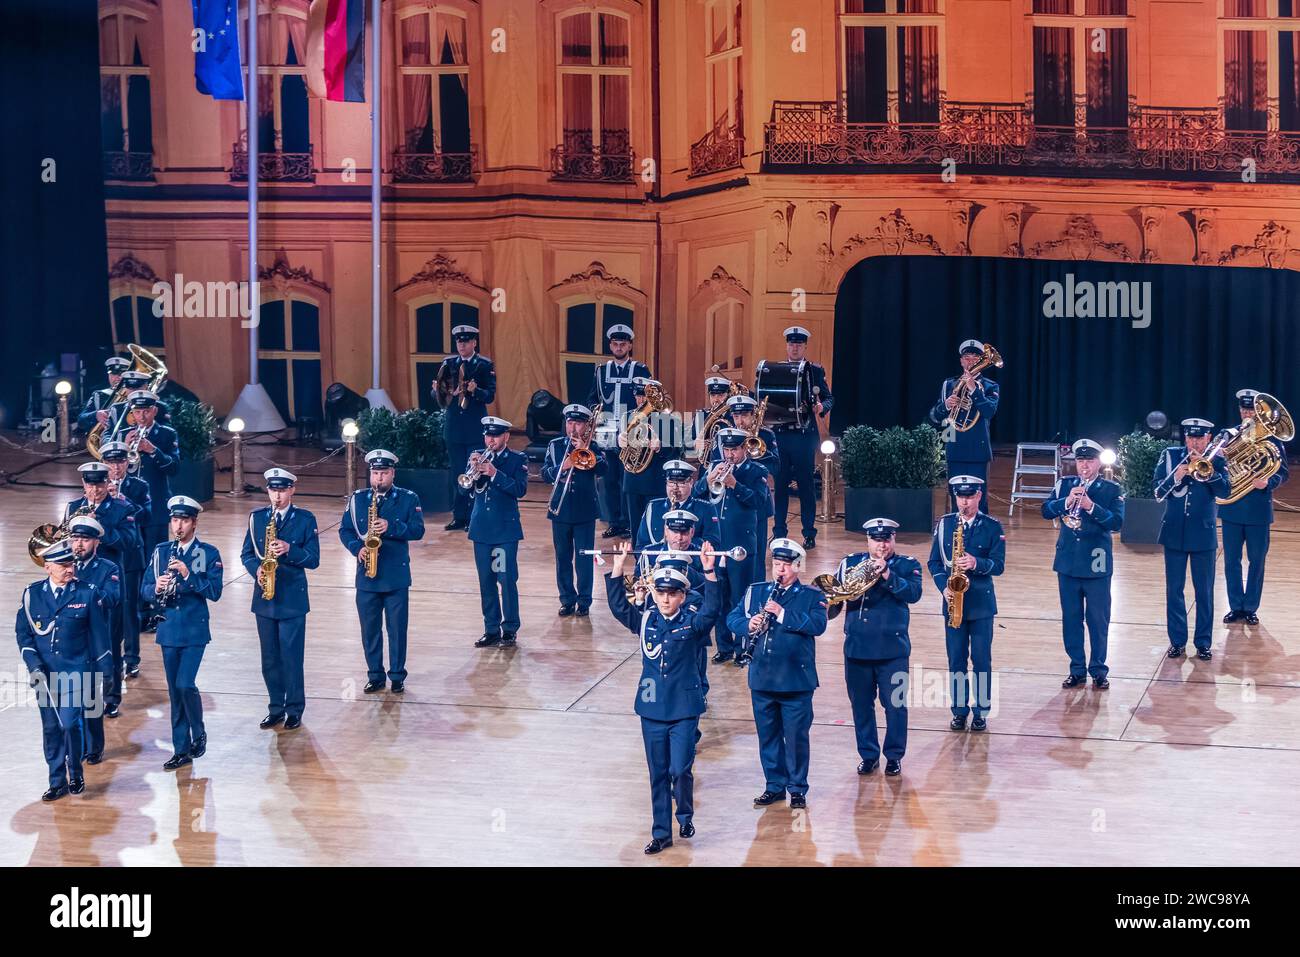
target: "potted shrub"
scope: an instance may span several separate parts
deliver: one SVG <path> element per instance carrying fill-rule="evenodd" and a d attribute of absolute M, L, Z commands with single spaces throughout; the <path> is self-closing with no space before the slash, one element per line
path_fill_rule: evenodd
<path fill-rule="evenodd" d="M 176 430 L 178 438 L 179 466 L 170 483 L 174 494 L 187 495 L 201 503 L 212 499 L 214 492 L 215 465 L 212 453 L 217 423 L 213 408 L 205 403 L 186 399 L 168 399 L 171 427 Z"/>
<path fill-rule="evenodd" d="M 381 407 L 364 410 L 356 417 L 359 429 L 358 446 L 362 453 L 381 448 L 392 451 L 399 459 L 395 479 L 396 484 L 416 492 L 426 513 L 451 511 L 451 500 L 447 450 L 443 430 L 444 413 L 440 410 L 412 409 L 397 413 Z"/>
<path fill-rule="evenodd" d="M 1128 544 L 1157 544 L 1165 506 L 1154 498 L 1153 486 L 1154 472 L 1159 457 L 1169 445 L 1168 441 L 1154 438 L 1137 430 L 1120 438 L 1119 445 L 1118 462 L 1120 469 L 1119 481 L 1125 494 L 1125 521 L 1120 533 L 1121 542 Z"/>
<path fill-rule="evenodd" d="M 909 430 L 896 426 L 882 431 L 868 426 L 852 426 L 841 436 L 841 465 L 845 488 L 845 530 L 859 533 L 865 520 L 878 516 L 891 518 L 900 523 L 901 532 L 931 532 L 934 524 L 933 491 L 945 472 L 939 432 L 929 425 L 923 424 Z"/>

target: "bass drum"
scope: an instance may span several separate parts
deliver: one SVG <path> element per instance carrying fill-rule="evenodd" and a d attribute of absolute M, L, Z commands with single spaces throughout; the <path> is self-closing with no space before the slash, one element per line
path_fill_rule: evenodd
<path fill-rule="evenodd" d="M 754 395 L 757 402 L 767 401 L 763 424 L 767 426 L 790 425 L 802 430 L 813 417 L 814 406 L 811 395 L 810 374 L 806 361 L 793 362 L 787 361 L 775 362 L 764 360 L 757 365 Z"/>

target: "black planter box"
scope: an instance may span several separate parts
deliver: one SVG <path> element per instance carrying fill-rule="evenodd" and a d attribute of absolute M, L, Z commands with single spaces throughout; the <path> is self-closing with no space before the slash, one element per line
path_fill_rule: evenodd
<path fill-rule="evenodd" d="M 450 512 L 452 502 L 450 484 L 452 480 L 449 470 L 443 469 L 403 468 L 399 467 L 395 471 L 395 485 L 414 491 L 420 499 L 422 510 L 427 513 Z"/>
<path fill-rule="evenodd" d="M 899 523 L 899 531 L 906 533 L 913 532 L 928 533 L 933 531 L 935 518 L 933 508 L 933 490 L 928 488 L 916 489 L 874 489 L 849 487 L 844 490 L 845 527 L 847 531 L 863 534 L 862 525 L 869 519 L 877 517 L 891 518 Z"/>
<path fill-rule="evenodd" d="M 210 457 L 199 461 L 180 459 L 178 470 L 171 478 L 170 487 L 174 495 L 186 495 L 201 503 L 211 500 L 214 494 L 215 470 L 214 460 Z M 162 503 L 165 512 L 166 503 Z"/>
<path fill-rule="evenodd" d="M 1120 541 L 1125 544 L 1157 544 L 1165 508 L 1164 504 L 1153 499 L 1126 499 L 1124 523 L 1120 533 Z"/>

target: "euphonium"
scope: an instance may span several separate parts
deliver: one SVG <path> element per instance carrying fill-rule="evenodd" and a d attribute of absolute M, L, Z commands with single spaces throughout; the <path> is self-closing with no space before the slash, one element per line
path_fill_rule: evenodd
<path fill-rule="evenodd" d="M 978 421 L 981 413 L 972 410 L 972 397 L 966 383 L 965 375 L 974 376 L 990 366 L 1001 368 L 1004 364 L 1001 356 L 992 345 L 985 343 L 983 357 L 967 372 L 960 377 L 954 387 L 952 394 L 958 396 L 959 400 L 944 424 L 950 424 L 957 431 L 962 432 L 969 431 Z"/>
<path fill-rule="evenodd" d="M 876 560 L 869 557 L 846 569 L 842 581 L 836 574 L 820 574 L 813 579 L 813 584 L 825 593 L 828 600 L 828 617 L 833 618 L 842 610 L 842 604 L 860 599 L 879 582 L 881 572 L 876 566 Z"/>
<path fill-rule="evenodd" d="M 97 507 L 87 504 L 68 514 L 60 524 L 45 523 L 35 528 L 29 537 L 28 548 L 29 559 L 39 567 L 43 568 L 45 563 L 39 552 L 68 536 L 70 522 L 73 517 L 92 515 Z"/>
<path fill-rule="evenodd" d="M 626 427 L 626 447 L 620 451 L 620 460 L 625 471 L 632 474 L 640 474 L 648 467 L 653 458 L 654 451 L 651 445 L 654 430 L 649 420 L 653 412 L 672 413 L 672 399 L 659 385 L 649 384 L 645 388 L 645 403 L 629 416 Z"/>
<path fill-rule="evenodd" d="M 379 503 L 382 496 L 373 489 L 367 517 L 367 532 L 363 544 L 365 577 L 374 579 L 377 575 L 379 552 L 382 541 L 377 528 Z"/>
<path fill-rule="evenodd" d="M 1237 501 L 1253 490 L 1255 481 L 1270 479 L 1281 468 L 1281 456 L 1270 438 L 1274 438 L 1283 443 L 1291 441 L 1295 436 L 1294 421 L 1286 409 L 1274 396 L 1260 392 L 1254 399 L 1254 417 L 1243 423 L 1220 449 L 1225 460 L 1231 487 L 1230 495 L 1216 500 L 1219 505 L 1226 505 Z"/>
<path fill-rule="evenodd" d="M 960 627 L 963 616 L 963 597 L 969 586 L 969 579 L 964 570 L 958 567 L 958 562 L 965 555 L 964 540 L 964 527 L 959 513 L 955 517 L 956 524 L 954 529 L 951 559 L 951 569 L 947 585 L 948 590 L 951 594 L 948 611 L 948 626 L 954 628 Z"/>
<path fill-rule="evenodd" d="M 260 566 L 262 590 L 262 596 L 265 601 L 274 600 L 278 560 L 272 551 L 272 545 L 277 539 L 276 515 L 273 507 L 264 535 L 263 555 Z"/>
<path fill-rule="evenodd" d="M 135 361 L 131 371 L 149 373 L 152 377 L 147 390 L 158 393 L 166 381 L 168 370 L 164 363 L 149 351 L 133 343 L 127 346 Z M 104 438 L 105 424 L 98 423 L 87 437 L 86 448 L 97 460 L 102 458 L 99 450 Z M 125 402 L 129 391 L 126 387 L 120 387 L 110 399 L 108 408 L 119 402 Z M 113 430 L 109 436 L 110 440 L 115 437 L 125 423 L 128 414 L 125 409 L 117 422 L 113 422 Z M 138 449 L 136 455 L 138 460 Z"/>

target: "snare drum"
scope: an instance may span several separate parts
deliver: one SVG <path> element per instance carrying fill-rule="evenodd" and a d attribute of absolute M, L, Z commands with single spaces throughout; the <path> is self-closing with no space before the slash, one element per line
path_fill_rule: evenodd
<path fill-rule="evenodd" d="M 814 409 L 811 393 L 811 377 L 807 361 L 792 362 L 788 361 L 775 362 L 764 360 L 757 365 L 754 396 L 760 404 L 766 398 L 767 404 L 764 416 L 764 426 L 791 426 L 802 431 L 808 422 L 813 421 Z"/>

